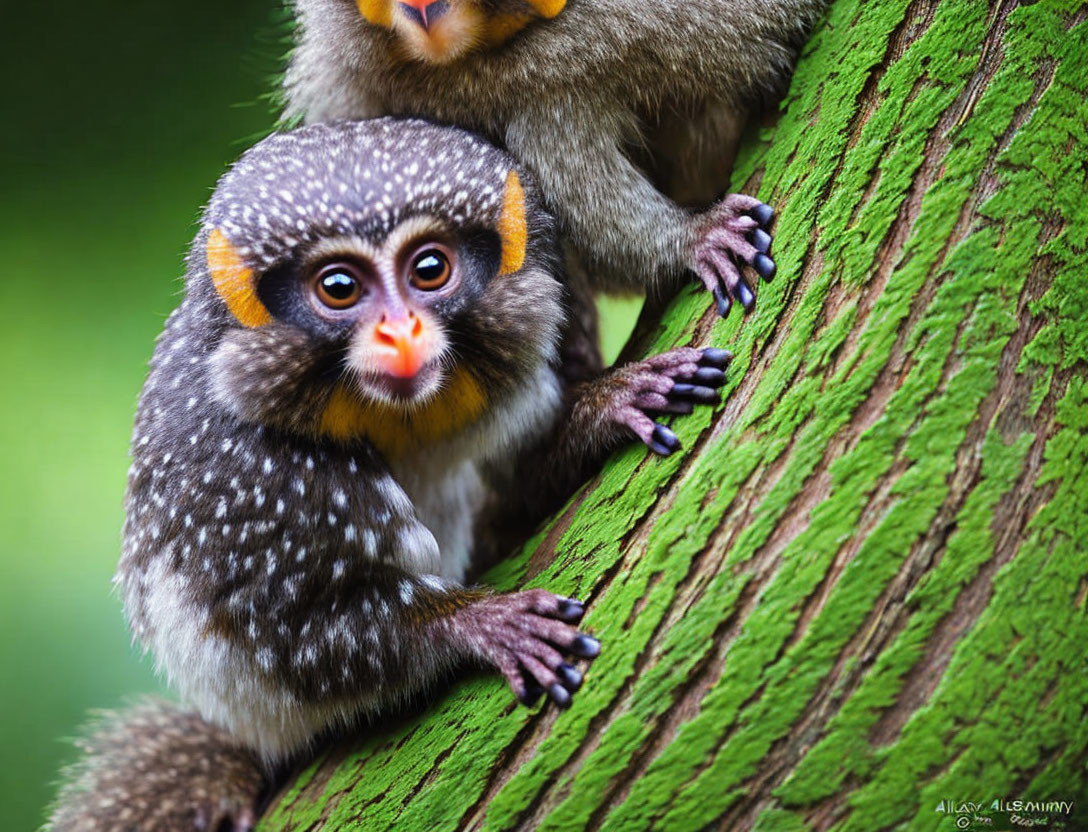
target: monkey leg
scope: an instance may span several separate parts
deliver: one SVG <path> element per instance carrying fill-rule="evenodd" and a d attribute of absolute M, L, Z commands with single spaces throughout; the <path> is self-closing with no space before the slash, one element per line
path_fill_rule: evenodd
<path fill-rule="evenodd" d="M 740 262 L 748 264 L 764 279 L 771 280 L 777 267 L 769 254 L 772 241 L 769 229 L 774 219 L 773 209 L 756 198 L 741 194 L 731 194 L 697 220 L 698 232 L 691 267 L 715 299 L 721 317 L 727 316 L 734 300 L 738 300 L 747 312 L 755 303 L 755 293 L 742 276 Z"/>

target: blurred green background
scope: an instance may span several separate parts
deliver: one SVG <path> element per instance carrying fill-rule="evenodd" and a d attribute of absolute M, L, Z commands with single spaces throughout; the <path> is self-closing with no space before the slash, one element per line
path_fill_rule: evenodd
<path fill-rule="evenodd" d="M 110 581 L 118 554 L 128 440 L 135 403 L 155 337 L 177 298 L 184 254 L 200 208 L 225 165 L 274 123 L 271 107 L 262 101 L 286 51 L 281 0 L 200 1 L 175 4 L 128 2 L 11 4 L 5 9 L 6 43 L 0 55 L 5 130 L 0 131 L 0 371 L 4 393 L 0 419 L 0 618 L 4 630 L 0 650 L 0 829 L 31 830 L 41 822 L 61 764 L 76 757 L 70 743 L 91 708 L 114 707 L 133 694 L 157 689 L 149 663 L 132 649 Z M 609 327 L 608 353 L 618 352 L 626 328 Z M 608 309 L 630 323 L 633 305 L 619 302 Z"/>
<path fill-rule="evenodd" d="M 269 106 L 259 102 L 286 48 L 277 42 L 279 0 L 198 1 L 179 4 L 128 1 L 100 3 L 8 3 L 4 7 L 5 42 L 0 58 L 4 130 L 0 130 L 0 366 L 4 405 L 0 411 L 0 623 L 0 829 L 31 830 L 39 824 L 60 764 L 75 755 L 63 738 L 75 735 L 89 708 L 114 707 L 128 694 L 156 689 L 149 663 L 132 650 L 110 581 L 118 555 L 127 449 L 134 406 L 156 335 L 177 298 L 183 256 L 200 207 L 227 163 L 274 121 Z"/>

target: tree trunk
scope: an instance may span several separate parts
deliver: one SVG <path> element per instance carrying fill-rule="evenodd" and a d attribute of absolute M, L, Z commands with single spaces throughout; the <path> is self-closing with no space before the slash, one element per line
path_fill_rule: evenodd
<path fill-rule="evenodd" d="M 683 291 L 646 344 L 652 351 L 688 343 L 727 345 L 737 354 L 723 407 L 674 422 L 688 453 L 661 460 L 634 446 L 614 459 L 528 547 L 491 576 L 499 587 L 542 586 L 592 601 L 586 624 L 605 645 L 571 711 L 517 708 L 498 675 L 464 679 L 422 714 L 372 728 L 303 771 L 271 810 L 262 830 L 643 829 L 954 829 L 961 802 L 981 803 L 997 829 L 1010 827 L 992 800 L 1036 799 L 1087 802 L 1088 709 L 1088 184 L 1088 10 L 1078 1 L 840 0 L 805 50 L 780 120 L 742 148 L 735 185 L 778 206 L 776 281 L 763 287 L 755 313 L 719 322 L 702 291 Z M 1084 820 L 1049 808 L 1072 829 Z"/>

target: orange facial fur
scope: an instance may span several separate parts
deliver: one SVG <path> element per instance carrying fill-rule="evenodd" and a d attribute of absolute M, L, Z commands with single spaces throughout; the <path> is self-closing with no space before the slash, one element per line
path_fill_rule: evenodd
<path fill-rule="evenodd" d="M 460 432 L 483 414 L 488 404 L 486 395 L 478 381 L 466 369 L 458 368 L 452 375 L 443 390 L 419 407 L 411 409 L 363 401 L 348 388 L 341 386 L 334 391 L 322 415 L 320 430 L 322 434 L 342 442 L 365 438 L 372 442 L 388 458 L 395 459 Z"/>
<path fill-rule="evenodd" d="M 550 19 L 556 16 L 562 11 L 566 4 L 567 0 L 529 0 L 530 5 L 538 12 L 540 16 L 546 19 Z"/>
<path fill-rule="evenodd" d="M 362 16 L 369 22 L 375 25 L 389 28 L 392 24 L 393 9 L 392 4 L 393 0 L 357 0 L 357 6 Z"/>
<path fill-rule="evenodd" d="M 498 224 L 498 230 L 502 243 L 500 275 L 510 274 L 521 269 L 525 262 L 528 233 L 526 218 L 524 192 L 516 171 L 511 170 L 507 177 L 503 211 Z"/>
<path fill-rule="evenodd" d="M 500 46 L 512 38 L 534 19 L 529 14 L 508 14 L 506 15 L 498 15 L 487 21 L 486 31 L 483 38 L 487 46 L 492 47 Z"/>
<path fill-rule="evenodd" d="M 206 252 L 208 266 L 215 289 L 236 319 L 246 327 L 255 328 L 271 322 L 272 318 L 257 296 L 252 270 L 247 267 L 234 247 L 222 232 L 216 229 L 209 236 Z"/>

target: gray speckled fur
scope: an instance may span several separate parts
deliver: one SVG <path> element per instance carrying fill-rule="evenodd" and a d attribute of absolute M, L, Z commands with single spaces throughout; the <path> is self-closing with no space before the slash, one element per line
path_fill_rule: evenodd
<path fill-rule="evenodd" d="M 90 756 L 75 768 L 52 816 L 51 832 L 189 832 L 231 820 L 236 830 L 251 830 L 263 768 L 306 750 L 315 737 L 404 701 L 466 661 L 498 668 L 515 694 L 525 700 L 532 681 L 565 706 L 582 681 L 566 656 L 594 657 L 601 645 L 574 628 L 584 607 L 541 589 L 495 596 L 459 584 L 497 512 L 522 532 L 633 430 L 617 413 L 635 405 L 646 384 L 662 406 L 673 381 L 695 374 L 704 353 L 693 349 L 658 356 L 674 376 L 654 375 L 645 361 L 571 386 L 570 332 L 565 330 L 556 232 L 531 177 L 521 170 L 529 240 L 521 269 L 500 275 L 501 240 L 494 230 L 513 157 L 462 131 L 410 119 L 313 126 L 270 138 L 246 154 L 219 184 L 189 258 L 185 297 L 158 341 L 135 421 L 122 555 L 116 578 L 136 638 L 150 651 L 192 711 L 155 703 L 109 717 L 85 746 Z M 415 245 L 421 228 L 457 242 L 461 278 L 444 293 L 413 296 L 449 336 L 444 361 L 472 374 L 487 394 L 484 411 L 449 435 L 387 459 L 365 438 L 331 439 L 321 421 L 335 388 L 344 389 L 362 318 L 339 328 L 314 312 L 304 288 L 321 256 Z M 236 319 L 215 289 L 205 250 L 214 230 L 224 234 L 271 302 L 271 321 L 250 329 Z"/>
<path fill-rule="evenodd" d="M 688 265 L 698 232 L 697 220 L 675 201 L 705 203 L 726 190 L 728 146 L 736 130 L 736 112 L 754 99 L 779 88 L 788 73 L 797 44 L 826 3 L 821 0 L 571 0 L 555 19 L 535 21 L 501 48 L 477 52 L 441 67 L 405 59 L 391 32 L 364 22 L 352 0 L 295 0 L 302 31 L 286 80 L 287 115 L 311 122 L 386 114 L 423 115 L 480 132 L 505 146 L 535 174 L 547 202 L 589 266 L 591 279 L 604 289 L 646 289 L 675 278 Z M 644 147 L 664 180 L 656 186 L 639 170 L 628 149 Z"/>
<path fill-rule="evenodd" d="M 314 126 L 305 130 L 275 134 L 248 151 L 222 179 L 205 213 L 204 225 L 222 230 L 230 239 L 244 241 L 234 247 L 261 273 L 281 263 L 299 246 L 342 235 L 382 240 L 412 216 L 434 217 L 457 226 L 471 224 L 493 228 L 499 220 L 508 172 L 516 167 L 508 155 L 468 133 L 448 131 L 422 121 L 381 119 L 369 122 Z"/>
<path fill-rule="evenodd" d="M 283 758 L 323 731 L 411 694 L 469 655 L 447 641 L 421 637 L 430 609 L 454 599 L 471 551 L 473 522 L 484 500 L 479 466 L 505 459 L 551 430 L 561 404 L 555 366 L 561 307 L 549 220 L 537 207 L 527 179 L 530 244 L 522 271 L 494 280 L 450 326 L 491 327 L 496 352 L 507 336 L 511 344 L 496 358 L 488 411 L 462 433 L 411 458 L 388 462 L 364 439 L 345 446 L 307 433 L 330 388 L 321 348 L 307 333 L 279 320 L 253 330 L 239 325 L 213 290 L 203 247 L 212 228 L 224 231 L 258 276 L 325 238 L 351 236 L 375 244 L 412 216 L 437 218 L 452 228 L 496 225 L 511 158 L 468 134 L 416 121 L 378 121 L 321 125 L 270 138 L 245 155 L 220 182 L 191 255 L 186 297 L 159 340 L 136 420 L 122 557 L 117 578 L 134 631 L 187 702 L 269 760 Z"/>

